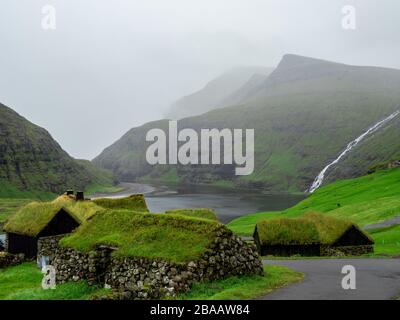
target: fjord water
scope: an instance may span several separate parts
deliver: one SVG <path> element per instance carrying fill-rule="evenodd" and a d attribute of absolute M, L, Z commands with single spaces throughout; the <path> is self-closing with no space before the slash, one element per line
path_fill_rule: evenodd
<path fill-rule="evenodd" d="M 91 198 L 104 197 L 116 198 L 123 197 L 136 193 L 145 193 L 146 201 L 151 212 L 163 212 L 167 210 L 183 208 L 213 208 L 217 214 L 220 221 L 226 223 L 238 217 L 248 214 L 263 211 L 277 211 L 286 209 L 294 205 L 305 198 L 305 195 L 280 194 L 266 194 L 254 191 L 223 188 L 201 185 L 203 186 L 175 186 L 155 185 L 131 183 L 122 183 L 124 191 L 110 194 L 93 194 Z"/>

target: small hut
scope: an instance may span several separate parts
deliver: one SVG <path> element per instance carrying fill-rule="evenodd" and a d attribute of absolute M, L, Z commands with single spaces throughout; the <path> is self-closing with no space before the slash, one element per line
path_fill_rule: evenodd
<path fill-rule="evenodd" d="M 80 220 L 67 209 L 62 206 L 58 203 L 42 203 L 34 202 L 24 207 L 12 217 L 7 223 L 4 228 L 6 232 L 6 248 L 8 252 L 13 254 L 24 253 L 26 258 L 31 258 L 36 257 L 37 251 L 37 242 L 39 238 L 43 237 L 66 234 L 69 233 L 80 225 Z"/>
<path fill-rule="evenodd" d="M 358 226 L 347 220 L 338 219 L 322 214 L 310 213 L 298 218 L 281 218 L 277 219 L 263 220 L 257 223 L 254 233 L 254 240 L 261 255 L 288 256 L 296 255 L 307 256 L 353 255 L 359 255 L 373 252 L 373 247 L 374 241 L 362 230 Z"/>

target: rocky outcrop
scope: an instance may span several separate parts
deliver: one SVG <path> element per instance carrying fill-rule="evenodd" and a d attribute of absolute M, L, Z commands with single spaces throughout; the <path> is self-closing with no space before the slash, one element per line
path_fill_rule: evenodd
<path fill-rule="evenodd" d="M 263 275 L 262 263 L 256 249 L 255 244 L 248 244 L 227 230 L 218 231 L 213 242 L 198 259 L 185 263 L 176 263 L 162 259 L 153 259 L 138 257 L 118 257 L 112 255 L 113 249 L 105 246 L 99 247 L 89 253 L 84 253 L 68 248 L 58 246 L 59 237 L 51 237 L 39 239 L 39 254 L 49 257 L 50 263 L 56 268 L 56 282 L 61 283 L 72 281 L 86 280 L 91 284 L 100 284 L 113 290 L 115 299 L 158 299 L 164 297 L 175 297 L 178 293 L 189 291 L 193 283 L 221 279 L 235 275 L 255 274 Z"/>

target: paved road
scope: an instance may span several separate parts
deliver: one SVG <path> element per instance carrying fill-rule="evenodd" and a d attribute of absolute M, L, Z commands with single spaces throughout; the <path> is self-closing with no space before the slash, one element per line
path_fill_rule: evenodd
<path fill-rule="evenodd" d="M 368 230 L 379 228 L 387 227 L 400 224 L 400 216 L 396 216 L 392 218 L 380 223 L 372 224 L 364 226 L 363 229 Z"/>
<path fill-rule="evenodd" d="M 385 300 L 390 299 L 400 294 L 400 259 L 312 259 L 308 260 L 264 260 L 264 264 L 281 265 L 286 266 L 297 271 L 305 272 L 305 278 L 303 282 L 279 289 L 264 297 L 263 300 L 371 300 L 369 299 Z M 345 275 L 341 274 L 341 270 L 344 265 L 353 265 L 356 269 L 356 290 L 343 290 L 341 286 L 341 281 Z"/>

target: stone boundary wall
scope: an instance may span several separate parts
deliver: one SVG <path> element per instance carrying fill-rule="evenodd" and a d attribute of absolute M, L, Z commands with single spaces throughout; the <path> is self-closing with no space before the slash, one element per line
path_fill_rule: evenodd
<path fill-rule="evenodd" d="M 49 263 L 56 268 L 56 279 L 57 283 L 64 283 L 70 281 L 86 280 L 89 284 L 102 283 L 104 282 L 105 270 L 110 263 L 112 249 L 104 247 L 100 247 L 89 253 L 83 253 L 73 249 L 60 247 L 58 242 L 66 235 L 59 235 L 57 236 L 53 236 L 41 238 L 38 241 L 38 260 L 41 256 L 45 256 L 49 257 Z"/>
<path fill-rule="evenodd" d="M 164 297 L 175 297 L 178 293 L 188 291 L 193 283 L 221 279 L 234 275 L 256 274 L 263 275 L 263 266 L 255 245 L 251 243 L 247 243 L 227 230 L 222 230 L 217 232 L 215 240 L 199 259 L 185 264 L 179 264 L 160 259 L 152 259 L 133 257 L 115 257 L 111 255 L 113 248 L 100 247 L 89 253 L 82 253 L 73 249 L 59 247 L 58 243 L 62 236 L 42 238 L 39 240 L 40 244 L 39 255 L 45 255 L 51 257 L 51 263 L 56 269 L 56 283 L 84 280 L 91 284 L 98 284 L 113 289 L 113 297 L 119 299 L 158 299 Z"/>
<path fill-rule="evenodd" d="M 11 266 L 17 265 L 25 261 L 25 257 L 24 254 L 12 254 L 5 252 L 0 252 L 0 269 L 3 268 L 5 268 Z"/>
<path fill-rule="evenodd" d="M 373 253 L 374 251 L 373 245 L 358 245 L 356 246 L 321 246 L 320 250 L 321 256 L 358 256 L 369 253 Z"/>
<path fill-rule="evenodd" d="M 158 299 L 164 296 L 170 297 L 174 297 L 177 293 L 189 291 L 191 286 L 195 282 L 201 282 L 221 279 L 235 275 L 254 274 L 263 275 L 263 266 L 254 244 L 250 244 L 245 242 L 230 232 L 225 231 L 220 231 L 208 250 L 197 261 L 192 261 L 184 265 L 176 264 L 161 260 L 153 260 L 137 258 L 113 258 L 106 276 L 106 284 L 117 291 L 120 299 Z"/>

